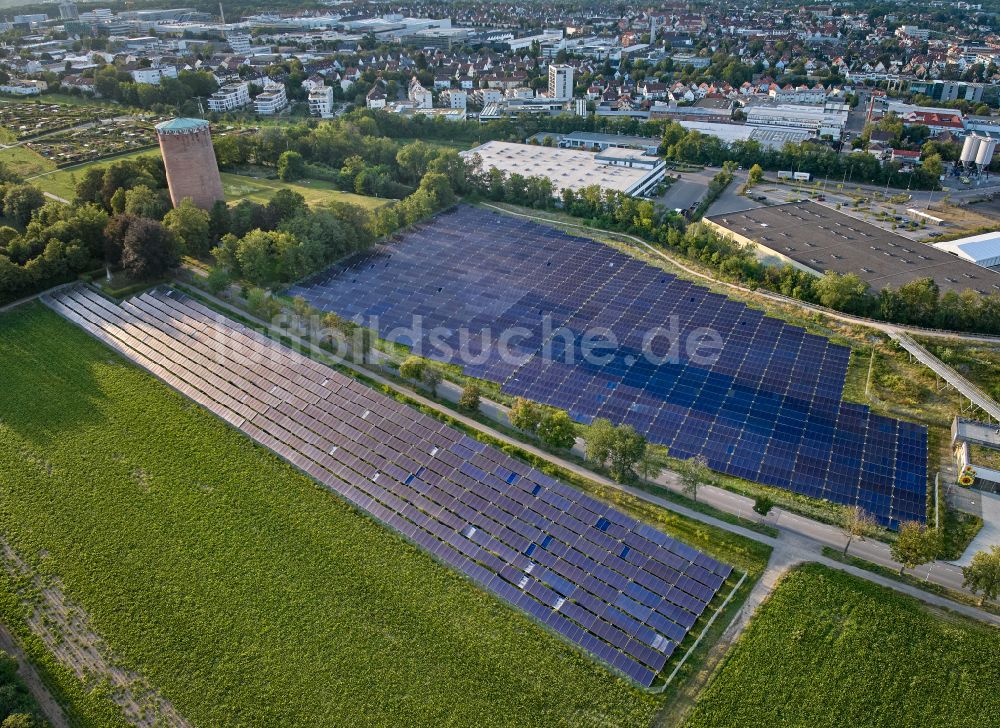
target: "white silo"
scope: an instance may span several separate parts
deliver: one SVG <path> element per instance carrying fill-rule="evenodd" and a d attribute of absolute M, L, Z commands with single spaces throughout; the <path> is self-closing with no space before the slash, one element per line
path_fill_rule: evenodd
<path fill-rule="evenodd" d="M 978 148 L 975 161 L 980 168 L 984 168 L 988 166 L 992 160 L 997 144 L 997 140 L 992 138 L 986 138 L 981 141 Z"/>
<path fill-rule="evenodd" d="M 965 139 L 959 160 L 964 163 L 970 163 L 974 162 L 982 139 L 974 134 L 968 134 Z"/>

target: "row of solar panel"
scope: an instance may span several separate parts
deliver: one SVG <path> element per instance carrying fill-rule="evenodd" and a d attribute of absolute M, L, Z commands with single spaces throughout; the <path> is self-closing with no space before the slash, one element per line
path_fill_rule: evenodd
<path fill-rule="evenodd" d="M 781 335 L 772 347 L 764 348 L 760 333 L 754 328 L 734 332 L 721 317 L 700 319 L 683 311 L 685 322 L 680 338 L 699 327 L 711 328 L 724 338 L 725 344 L 717 361 L 704 367 L 709 370 L 720 371 L 756 380 L 770 366 L 774 371 L 773 378 L 776 385 L 791 383 L 787 374 L 797 373 L 791 384 L 806 391 L 822 385 L 834 397 L 839 397 L 848 358 L 841 347 L 815 348 L 815 352 L 809 352 L 809 342 L 803 342 L 801 331 L 797 340 L 793 334 Z M 441 340 L 454 350 L 462 345 L 459 330 L 464 327 L 475 334 L 482 329 L 501 330 L 518 326 L 534 332 L 532 337 L 525 336 L 524 341 L 532 341 L 537 351 L 542 347 L 543 316 L 551 314 L 551 309 L 512 305 L 502 316 L 491 315 L 480 320 L 466 310 L 453 312 L 443 305 L 435 305 L 432 312 L 438 322 L 454 332 Z M 622 349 L 633 349 L 639 364 L 645 363 L 643 344 L 649 334 L 675 314 L 673 310 L 658 311 L 653 306 L 641 317 L 610 319 L 606 321 L 575 315 L 572 320 L 554 320 L 550 327 L 569 325 L 579 328 L 572 349 L 575 359 L 581 358 L 580 337 L 585 330 L 602 326 L 611 329 Z M 336 309 L 344 315 L 367 314 L 381 317 L 380 325 L 401 329 L 410 324 L 415 307 L 414 297 L 408 296 L 390 311 L 384 304 L 364 307 L 352 291 L 344 291 L 340 297 L 319 296 L 315 299 L 320 305 Z M 649 351 L 658 356 L 665 355 L 671 343 L 663 336 L 652 340 Z M 570 348 L 563 345 L 563 335 L 559 333 L 554 340 L 553 357 L 559 358 Z M 755 343 L 761 354 L 746 351 L 751 342 Z M 760 317 L 759 321 L 771 321 Z"/>
<path fill-rule="evenodd" d="M 317 379 L 309 387 L 309 366 L 300 361 L 297 365 L 305 369 L 298 369 L 292 368 L 284 372 L 285 378 L 278 377 L 274 382 L 270 380 L 259 381 L 254 389 L 250 382 L 257 374 L 256 370 L 247 369 L 231 368 L 227 370 L 225 379 L 218 377 L 214 377 L 214 383 L 219 386 L 218 396 L 225 397 L 231 397 L 232 392 L 228 388 L 233 386 L 231 382 L 241 383 L 239 391 L 243 393 L 243 402 L 239 403 L 245 408 L 247 405 L 247 392 L 252 391 L 261 398 L 255 401 L 256 408 L 251 407 L 254 422 L 248 425 L 244 420 L 241 426 L 256 428 L 262 414 L 274 410 L 282 413 L 277 421 L 271 420 L 267 417 L 264 418 L 274 427 L 291 426 L 292 430 L 282 430 L 283 438 L 272 443 L 281 454 L 300 465 L 315 466 L 317 461 L 296 462 L 296 458 L 300 457 L 294 449 L 290 449 L 286 442 L 302 435 L 306 435 L 306 423 L 316 421 L 308 418 L 295 425 L 292 415 L 295 411 L 289 409 L 289 403 L 293 401 L 297 402 L 302 406 L 315 408 L 319 405 L 329 405 L 330 396 L 326 389 L 333 386 L 332 382 L 337 375 L 329 370 L 322 372 L 314 372 Z M 671 541 L 661 535 L 657 535 L 657 539 L 669 545 L 689 558 L 693 556 L 694 560 L 690 561 L 683 572 L 662 572 L 669 576 L 675 576 L 674 585 L 669 588 L 674 594 L 674 602 L 662 597 L 657 612 L 658 616 L 654 620 L 662 627 L 668 623 L 674 625 L 667 636 L 675 639 L 683 635 L 677 629 L 687 629 L 670 620 L 671 615 L 676 618 L 679 614 L 696 615 L 696 612 L 687 612 L 683 610 L 693 608 L 699 610 L 704 608 L 704 603 L 710 599 L 715 590 L 721 585 L 722 581 L 729 574 L 729 569 L 681 545 Z M 180 331 L 177 327 L 183 328 L 190 326 L 186 318 L 183 324 L 171 317 L 164 317 L 161 311 L 158 315 L 156 306 L 161 303 L 165 306 L 180 305 L 170 301 L 154 302 L 150 300 L 138 300 L 126 305 L 137 316 L 146 319 L 145 323 L 153 325 L 153 329 L 147 326 L 141 327 L 140 336 L 156 336 L 158 331 L 166 337 L 157 341 L 161 345 L 173 345 L 179 347 L 183 350 L 183 358 L 179 361 L 174 358 L 166 368 L 161 365 L 162 372 L 168 372 L 169 368 L 179 364 L 185 367 L 192 367 L 187 371 L 197 372 L 197 376 L 212 375 L 203 365 L 208 362 L 206 355 L 215 355 L 219 351 L 207 348 L 207 343 L 212 341 L 212 337 L 206 337 L 205 342 L 196 346 L 192 340 L 195 335 L 193 331 Z M 501 480 L 496 475 L 479 469 L 473 462 L 478 458 L 481 465 L 489 458 L 484 459 L 480 457 L 486 450 L 482 449 L 477 453 L 470 448 L 483 448 L 479 444 L 466 438 L 467 442 L 452 442 L 449 450 L 462 452 L 467 458 L 471 455 L 471 460 L 458 458 L 451 464 L 458 467 L 459 471 L 467 476 L 470 482 L 465 482 L 466 487 L 479 481 L 469 477 L 469 473 L 479 475 L 488 482 L 491 477 L 495 485 L 500 484 L 510 486 L 515 474 L 514 470 L 504 469 L 497 472 L 507 473 L 507 477 L 510 481 Z M 636 559 L 636 554 L 641 553 L 643 549 L 652 551 L 651 543 L 633 533 L 624 533 L 624 546 L 618 556 L 612 555 L 616 558 L 620 558 L 627 567 L 618 567 L 623 571 L 634 571 L 632 578 L 638 579 L 640 574 L 647 574 L 647 586 L 651 584 L 666 584 L 650 573 L 638 570 L 628 562 Z M 340 422 L 341 426 L 345 425 L 348 419 L 352 414 L 348 409 L 349 405 L 353 404 L 353 415 L 359 418 L 374 430 L 374 426 L 368 419 L 378 419 L 372 416 L 373 409 L 359 410 L 363 405 L 347 400 L 337 400 L 343 404 L 344 409 L 337 410 L 341 418 Z M 105 302 L 81 301 L 71 297 L 62 304 L 77 307 L 95 306 L 101 309 L 101 316 L 113 317 L 117 313 L 109 309 L 110 305 Z M 599 516 L 596 523 L 599 529 L 602 521 L 606 521 L 606 525 L 601 532 L 602 536 L 605 532 L 613 533 L 622 527 L 611 523 L 610 519 L 612 511 L 594 501 L 588 501 L 597 504 L 598 510 L 606 510 L 605 516 Z M 389 433 L 383 433 L 383 440 L 365 435 L 369 441 L 358 451 L 358 455 L 370 454 L 372 445 L 385 452 L 385 445 L 384 438 Z M 618 579 L 623 580 L 618 583 L 618 588 L 625 586 L 633 592 L 631 596 L 636 596 L 636 589 L 641 587 L 634 581 L 626 581 L 625 575 L 619 574 Z M 442 438 L 442 430 L 435 431 L 431 428 L 426 426 L 422 428 L 425 437 L 435 438 L 439 441 L 446 441 L 448 438 Z M 549 515 L 570 523 L 576 520 L 564 512 L 553 509 Z M 524 479 L 524 487 L 537 480 L 544 482 L 551 481 L 540 474 L 536 474 L 532 477 L 528 470 L 529 476 Z M 372 473 L 360 473 L 356 471 L 350 471 L 355 481 L 359 478 L 366 483 L 371 482 Z M 546 543 L 546 550 L 537 552 L 540 556 L 548 550 L 557 546 L 558 542 L 551 535 L 544 537 L 549 539 L 548 544 L 543 537 L 542 543 Z M 548 489 L 562 489 L 567 495 L 580 496 L 574 492 L 552 481 L 545 486 Z M 644 530 L 643 526 L 617 513 L 615 517 L 638 530 Z M 556 575 L 547 570 L 542 572 L 542 578 L 551 585 L 561 583 L 555 580 Z M 260 353 L 251 348 L 247 353 L 252 354 L 255 360 L 263 360 L 265 364 L 264 370 L 271 365 L 267 357 L 261 357 Z M 583 538 L 582 534 L 576 533 L 576 542 L 588 544 L 587 548 L 595 548 L 592 544 L 595 537 L 591 536 L 589 540 Z M 122 329 L 120 335 L 133 340 L 134 345 L 143 346 L 140 339 Z M 605 606 L 598 615 L 594 615 L 594 619 L 607 618 L 614 615 Z M 550 530 L 558 531 L 566 538 L 563 524 L 549 523 Z M 639 657 L 635 653 L 645 654 L 648 660 L 648 653 L 643 653 L 643 649 L 636 645 L 631 646 L 633 657 Z M 137 325 L 133 322 L 125 322 L 119 316 L 119 323 L 127 329 L 131 329 Z M 619 600 L 624 593 L 615 592 L 615 602 L 619 607 L 626 603 Z M 400 500 L 404 513 L 408 508 L 411 514 L 418 511 L 412 508 L 411 504 L 403 504 Z M 308 447 L 316 447 L 300 440 L 301 453 L 304 450 L 308 452 Z M 681 557 L 668 549 L 663 549 L 663 553 L 670 554 L 673 561 Z M 163 357 L 154 350 L 147 347 L 149 357 Z M 532 589 L 537 594 L 545 594 L 540 584 Z M 577 521 L 577 531 L 583 530 L 587 528 L 582 521 Z M 650 611 L 646 618 L 652 618 L 654 605 L 646 605 Z M 366 399 L 364 403 L 373 408 L 377 406 L 375 402 Z M 313 457 L 325 457 L 324 452 L 316 450 Z M 352 388 L 350 386 L 338 389 L 338 393 L 345 393 Z M 351 393 L 363 397 L 371 397 L 371 393 L 366 391 L 363 395 L 356 392 Z M 509 461 L 522 470 L 527 470 L 525 466 L 521 465 L 515 461 Z M 605 561 L 615 562 L 608 554 L 612 552 L 605 552 Z M 531 490 L 543 488 L 542 483 L 535 483 Z M 480 518 L 486 518 L 488 522 L 495 523 L 485 514 L 480 512 Z M 575 573 L 563 565 L 562 572 L 571 574 Z M 558 571 L 560 562 L 556 561 L 551 566 Z M 510 487 L 507 493 L 516 493 L 515 488 Z M 685 622 L 693 622 L 693 616 L 688 616 Z M 646 614 L 645 609 L 639 609 L 637 614 Z M 649 528 L 646 535 L 657 533 Z M 411 478 L 410 484 L 417 483 L 416 478 Z M 712 582 L 712 586 L 705 585 L 704 581 Z M 373 477 L 378 480 L 380 476 L 376 472 Z M 591 594 L 588 598 L 597 599 L 596 595 Z M 606 592 L 604 597 L 609 598 L 613 596 Z M 429 443 L 425 439 L 421 444 L 425 446 Z M 494 510 L 491 515 L 498 515 L 499 511 Z M 609 570 L 607 574 L 616 574 L 614 570 Z M 400 483 L 396 483 L 396 487 L 405 487 Z M 506 457 L 497 453 L 498 459 Z M 285 362 L 283 366 L 289 368 L 289 363 Z M 216 330 L 213 334 L 217 336 L 220 331 Z M 616 661 L 616 657 L 612 662 L 621 667 Z M 323 394 L 327 394 L 327 399 L 323 400 Z M 498 542 L 490 542 L 496 547 Z M 707 570 L 705 566 L 710 567 L 713 571 Z M 89 326 L 93 326 L 95 322 L 91 321 Z M 257 434 L 261 434 L 264 430 L 259 430 Z M 571 505 L 568 501 L 562 505 Z M 581 596 L 588 592 L 581 591 Z M 232 421 L 238 417 L 230 417 Z M 518 519 L 510 519 L 512 523 Z M 592 585 L 600 582 L 592 581 Z M 662 560 L 655 563 L 663 564 Z M 322 381 L 317 380 L 322 375 Z M 488 502 L 483 499 L 483 505 Z M 433 425 L 440 427 L 437 422 Z M 79 316 L 79 309 L 75 315 Z M 117 348 L 121 348 L 120 341 Z M 330 444 L 326 440 L 323 444 Z M 386 468 L 384 462 L 381 467 Z M 566 599 L 565 595 L 559 599 Z M 360 436 L 365 433 L 356 433 Z M 534 493 L 535 498 L 539 493 Z M 278 401 L 275 405 L 275 397 Z M 402 477 L 402 471 L 398 474 Z M 513 515 L 507 512 L 507 516 Z M 571 541 L 574 537 L 568 537 Z M 632 549 L 631 555 L 628 549 Z M 412 433 L 407 436 L 412 437 Z M 658 663 L 659 658 L 655 658 Z M 270 403 L 265 402 L 269 399 Z"/>

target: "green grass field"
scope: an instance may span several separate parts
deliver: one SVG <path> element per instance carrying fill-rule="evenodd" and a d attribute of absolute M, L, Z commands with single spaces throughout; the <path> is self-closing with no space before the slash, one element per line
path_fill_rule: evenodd
<path fill-rule="evenodd" d="M 475 141 L 468 142 L 459 140 L 427 139 L 399 137 L 391 139 L 401 145 L 406 145 L 418 141 L 434 146 L 462 151 L 478 146 L 479 142 Z"/>
<path fill-rule="evenodd" d="M 340 202 L 358 205 L 368 209 L 374 209 L 387 203 L 388 200 L 364 196 L 338 190 L 332 183 L 316 180 L 305 180 L 295 183 L 288 183 L 277 180 L 264 179 L 242 175 L 222 173 L 223 186 L 227 201 L 234 202 L 244 199 L 260 203 L 267 203 L 278 190 L 287 188 L 301 194 L 309 205 L 321 207 L 332 202 Z"/>
<path fill-rule="evenodd" d="M 914 599 L 812 563 L 790 573 L 763 606 L 686 721 L 686 728 L 801 726 L 813 728 L 899 728 L 903 726 L 985 728 L 996 726 L 1000 710 L 1000 631 L 956 616 L 933 614 Z"/>
<path fill-rule="evenodd" d="M 37 153 L 23 146 L 14 146 L 4 149 L 0 149 L 0 162 L 22 177 L 28 177 L 55 169 L 55 163 L 46 159 Z"/>
<path fill-rule="evenodd" d="M 957 340 L 924 338 L 919 341 L 940 359 L 952 367 L 995 399 L 1000 399 L 1000 348 L 995 346 L 971 344 Z"/>
<path fill-rule="evenodd" d="M 87 611 L 95 628 L 128 667 L 136 668 L 195 725 L 311 726 L 354 723 L 389 725 L 647 725 L 659 700 L 636 689 L 371 520 L 40 305 L 34 304 L 0 317 L 0 533 L 42 573 L 58 577 L 69 597 Z M 11 602 L 12 584 L 0 568 L 0 620 L 15 624 L 24 619 Z"/>

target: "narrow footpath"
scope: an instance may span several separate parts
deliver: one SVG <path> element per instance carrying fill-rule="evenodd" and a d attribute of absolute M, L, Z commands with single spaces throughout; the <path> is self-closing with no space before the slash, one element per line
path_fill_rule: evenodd
<path fill-rule="evenodd" d="M 52 724 L 53 728 L 69 728 L 70 725 L 61 706 L 55 699 L 25 654 L 11 634 L 4 626 L 0 624 L 0 650 L 10 654 L 18 663 L 18 674 L 36 701 L 47 720 Z"/>

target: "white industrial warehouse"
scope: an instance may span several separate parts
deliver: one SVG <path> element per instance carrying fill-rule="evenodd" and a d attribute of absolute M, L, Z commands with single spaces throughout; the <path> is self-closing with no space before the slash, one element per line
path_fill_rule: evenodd
<path fill-rule="evenodd" d="M 963 259 L 984 267 L 1000 267 L 1000 231 L 987 233 L 934 244 L 934 248 L 951 253 Z"/>
<path fill-rule="evenodd" d="M 577 190 L 594 185 L 636 196 L 645 194 L 653 190 L 665 175 L 665 162 L 658 157 L 645 154 L 640 150 L 612 147 L 596 153 L 555 147 L 550 147 L 495 141 L 491 141 L 460 154 L 466 158 L 477 154 L 484 170 L 495 168 L 507 174 L 518 174 L 525 177 L 542 176 L 550 180 L 557 195 L 565 189 Z"/>

